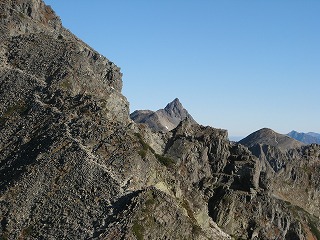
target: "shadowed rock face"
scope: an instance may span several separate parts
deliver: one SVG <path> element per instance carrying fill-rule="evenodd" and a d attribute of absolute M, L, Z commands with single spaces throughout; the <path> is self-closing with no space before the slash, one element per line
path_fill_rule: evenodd
<path fill-rule="evenodd" d="M 137 110 L 130 114 L 130 117 L 134 122 L 147 124 L 152 130 L 166 132 L 170 131 L 176 127 L 180 122 L 186 118 L 189 118 L 195 125 L 196 123 L 192 117 L 182 105 L 177 97 L 171 102 L 163 109 L 158 110 L 155 112 L 148 110 Z"/>
<path fill-rule="evenodd" d="M 171 132 L 154 132 L 146 125 L 136 124 L 129 119 L 128 101 L 121 93 L 122 83 L 120 69 L 113 63 L 99 54 L 62 27 L 59 18 L 40 0 L 25 0 L 15 1 L 3 0 L 0 4 L 0 48 L 0 239 L 231 239 L 230 235 L 244 239 L 315 239 L 319 234 L 319 182 L 320 148 L 317 144 L 284 151 L 272 145 L 254 145 L 255 149 L 228 142 L 227 131 L 198 125 L 189 117 L 184 120 L 178 119 L 185 114 L 177 99 L 160 112 L 178 125 Z"/>

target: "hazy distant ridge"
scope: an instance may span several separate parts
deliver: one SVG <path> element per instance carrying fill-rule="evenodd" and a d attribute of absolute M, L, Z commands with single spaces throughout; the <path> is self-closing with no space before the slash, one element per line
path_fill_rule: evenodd
<path fill-rule="evenodd" d="M 306 144 L 311 144 L 313 143 L 320 144 L 320 134 L 312 132 L 305 133 L 301 132 L 298 132 L 293 130 L 293 131 L 289 132 L 291 133 L 286 134 L 292 138 L 293 138 Z"/>

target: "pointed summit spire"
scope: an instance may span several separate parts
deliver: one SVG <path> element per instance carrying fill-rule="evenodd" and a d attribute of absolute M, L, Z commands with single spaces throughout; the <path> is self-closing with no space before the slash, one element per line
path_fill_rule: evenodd
<path fill-rule="evenodd" d="M 173 110 L 180 112 L 184 109 L 179 99 L 177 98 L 175 98 L 172 102 L 168 103 L 166 107 L 164 109 L 169 112 L 171 111 L 175 111 Z"/>
<path fill-rule="evenodd" d="M 172 102 L 168 103 L 164 109 L 160 109 L 155 112 L 148 112 L 146 115 L 146 111 L 141 110 L 133 112 L 130 116 L 135 122 L 145 123 L 152 129 L 156 131 L 161 131 L 165 132 L 169 131 L 173 129 L 183 120 L 188 119 L 192 124 L 196 124 L 196 122 L 188 112 L 183 106 L 178 98 L 175 98 Z"/>
<path fill-rule="evenodd" d="M 171 102 L 174 103 L 180 103 L 180 100 L 177 98 L 176 98 Z"/>

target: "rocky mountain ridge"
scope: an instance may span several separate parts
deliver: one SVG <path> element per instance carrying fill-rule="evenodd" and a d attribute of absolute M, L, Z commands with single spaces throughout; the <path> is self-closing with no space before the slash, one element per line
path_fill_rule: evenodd
<path fill-rule="evenodd" d="M 178 98 L 175 98 L 172 102 L 168 103 L 164 109 L 160 109 L 156 111 L 146 110 L 137 110 L 130 114 L 130 117 L 134 122 L 139 123 L 147 124 L 152 130 L 157 131 L 168 132 L 177 127 L 180 122 L 186 118 L 190 119 L 194 124 L 198 124 L 183 106 Z"/>
<path fill-rule="evenodd" d="M 243 139 L 239 141 L 239 143 L 246 146 L 250 148 L 251 147 L 257 144 L 261 144 L 273 146 L 278 148 L 282 150 L 286 150 L 296 148 L 298 148 L 304 145 L 303 143 L 294 139 L 290 137 L 276 132 L 271 129 L 265 128 L 263 128 L 249 135 Z"/>
<path fill-rule="evenodd" d="M 194 209 L 186 198 L 176 198 L 170 189 L 174 183 L 174 177 L 167 169 L 168 159 L 163 156 L 161 152 L 169 136 L 155 136 L 149 131 L 133 124 L 129 118 L 128 102 L 121 92 L 122 83 L 120 70 L 117 66 L 85 44 L 61 26 L 60 20 L 49 7 L 39 0 L 1 1 L 1 35 L 0 98 L 1 129 L 0 140 L 0 218 L 1 224 L 0 233 L 1 239 L 139 239 L 143 238 L 164 239 L 206 239 L 213 236 L 218 239 L 227 239 L 228 235 L 221 231 L 208 216 L 205 224 L 199 220 L 194 217 Z M 152 138 L 152 144 L 158 153 L 144 141 Z M 148 225 L 143 225 L 142 217 L 149 219 Z M 169 221 L 172 225 L 166 226 Z"/>
<path fill-rule="evenodd" d="M 0 38 L 0 198 L 0 238 L 7 239 L 232 239 L 319 239 L 319 216 L 320 146 L 315 144 L 288 149 L 280 149 L 275 145 L 264 143 L 251 144 L 247 147 L 241 144 L 229 142 L 227 131 L 198 125 L 190 118 L 184 118 L 172 131 L 158 132 L 152 131 L 147 125 L 137 124 L 129 118 L 129 104 L 121 92 L 122 82 L 120 69 L 113 63 L 95 51 L 62 27 L 61 22 L 52 9 L 39 0 L 3 0 L 0 5 Z M 177 103 L 168 106 L 166 113 L 171 116 L 182 115 L 176 109 Z"/>

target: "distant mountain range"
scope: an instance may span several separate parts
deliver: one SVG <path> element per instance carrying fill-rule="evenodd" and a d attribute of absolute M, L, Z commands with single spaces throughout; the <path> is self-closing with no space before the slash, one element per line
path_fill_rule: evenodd
<path fill-rule="evenodd" d="M 297 140 L 306 144 L 311 144 L 313 143 L 320 144 L 320 135 L 319 133 L 309 132 L 308 133 L 298 132 L 294 130 L 287 134 L 287 135 Z"/>
<path fill-rule="evenodd" d="M 166 132 L 171 130 L 178 126 L 181 121 L 187 118 L 193 123 L 196 124 L 196 122 L 188 112 L 182 105 L 179 99 L 177 98 L 172 101 L 173 102 L 168 103 L 164 109 L 160 109 L 156 111 L 146 110 L 137 110 L 130 114 L 130 117 L 134 122 L 147 124 L 152 130 Z"/>
<path fill-rule="evenodd" d="M 262 144 L 272 146 L 280 148 L 278 149 L 286 150 L 303 146 L 305 144 L 301 142 L 286 135 L 277 133 L 271 129 L 267 128 L 263 128 L 249 135 L 243 139 L 239 141 L 239 143 L 246 146 L 250 148 L 251 147 L 257 144 Z"/>
<path fill-rule="evenodd" d="M 310 132 L 306 133 L 294 131 L 294 130 L 287 134 L 281 134 L 276 132 L 271 129 L 267 128 L 263 128 L 253 133 L 244 138 L 242 137 L 236 137 L 230 136 L 229 140 L 237 142 L 250 148 L 251 147 L 256 144 L 262 144 L 279 147 L 281 149 L 285 150 L 303 146 L 305 144 L 311 144 L 313 143 L 320 144 L 320 134 L 318 133 Z M 143 123 L 147 125 L 154 131 L 168 132 L 177 127 L 179 123 L 183 120 L 187 118 L 194 124 L 198 124 L 183 106 L 178 98 L 175 98 L 172 102 L 168 103 L 164 109 L 160 109 L 156 111 L 148 110 L 137 110 L 130 114 L 130 118 L 137 123 Z"/>

